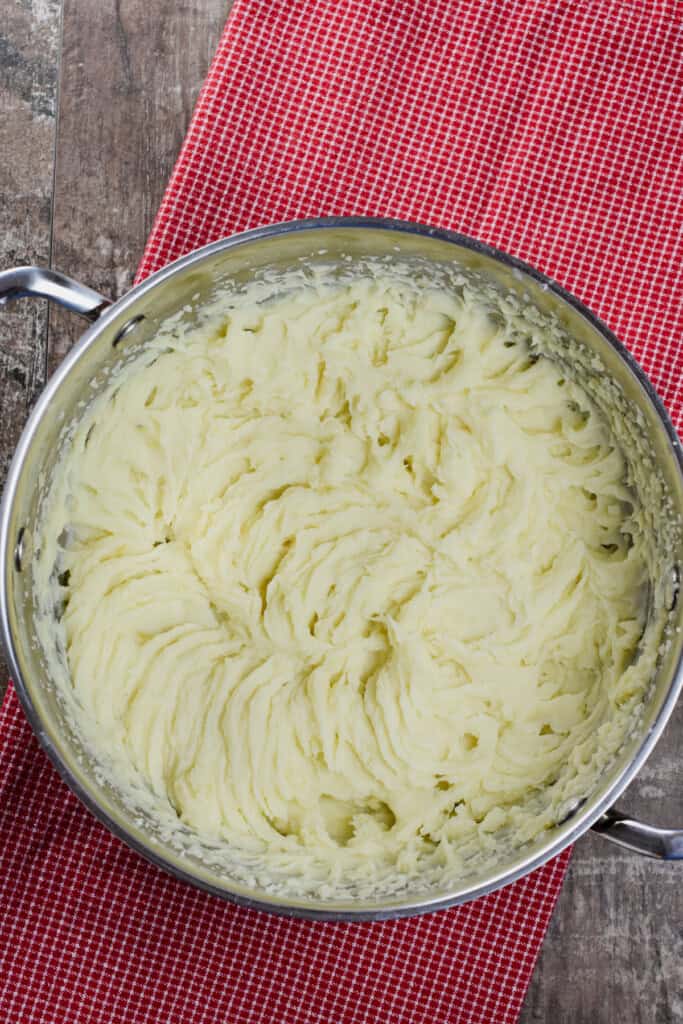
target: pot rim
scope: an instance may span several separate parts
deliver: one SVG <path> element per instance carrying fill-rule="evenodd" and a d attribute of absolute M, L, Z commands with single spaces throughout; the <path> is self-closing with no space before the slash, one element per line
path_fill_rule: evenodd
<path fill-rule="evenodd" d="M 514 868 L 493 873 L 486 881 L 451 894 L 409 899 L 366 901 L 357 907 L 352 902 L 273 897 L 264 892 L 254 898 L 247 887 L 229 880 L 230 888 L 220 887 L 159 853 L 112 817 L 92 792 L 81 783 L 47 733 L 20 666 L 9 617 L 9 581 L 13 566 L 13 539 L 10 535 L 13 505 L 25 458 L 48 406 L 73 367 L 111 321 L 161 283 L 217 254 L 250 242 L 296 232 L 337 229 L 377 230 L 428 237 L 481 254 L 530 278 L 578 312 L 614 350 L 636 380 L 656 414 L 674 456 L 679 476 L 683 483 L 683 455 L 680 442 L 665 407 L 639 364 L 606 324 L 572 294 L 547 275 L 522 260 L 484 242 L 455 231 L 391 218 L 351 216 L 310 218 L 270 224 L 229 236 L 194 250 L 150 275 L 109 306 L 78 340 L 44 387 L 22 432 L 9 468 L 0 509 L 0 630 L 18 697 L 34 733 L 63 780 L 95 817 L 129 847 L 176 878 L 206 892 L 248 908 L 286 916 L 332 921 L 368 921 L 404 917 L 440 910 L 484 896 L 527 875 L 561 853 L 593 825 L 611 807 L 646 761 L 667 723 L 683 685 L 683 652 L 678 658 L 668 692 L 653 723 L 633 757 L 597 800 L 591 798 L 566 820 L 567 829 L 542 845 L 536 852 L 521 858 Z"/>

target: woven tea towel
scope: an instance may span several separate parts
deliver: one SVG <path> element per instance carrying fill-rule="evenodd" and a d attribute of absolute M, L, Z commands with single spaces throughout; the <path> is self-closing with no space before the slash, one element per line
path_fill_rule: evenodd
<path fill-rule="evenodd" d="M 683 310 L 676 300 L 683 282 L 682 186 L 681 7 L 674 2 L 567 2 L 560 0 L 236 0 L 140 267 L 139 279 L 190 249 L 244 228 L 295 217 L 336 214 L 390 215 L 455 228 L 520 255 L 563 282 L 606 320 L 639 357 L 680 426 L 683 408 L 677 390 L 683 364 Z M 11 690 L 0 713 L 0 1020 L 9 1024 L 462 1024 L 507 1024 L 516 1020 L 565 869 L 566 855 L 504 890 L 467 906 L 410 920 L 358 925 L 300 922 L 238 909 L 175 882 L 111 837 L 66 789 L 40 751 Z"/>

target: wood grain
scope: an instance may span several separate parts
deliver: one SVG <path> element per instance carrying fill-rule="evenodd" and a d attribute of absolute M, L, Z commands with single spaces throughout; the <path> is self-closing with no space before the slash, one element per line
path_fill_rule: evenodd
<path fill-rule="evenodd" d="M 663 864 L 624 851 L 591 833 L 576 843 L 570 868 L 547 935 L 520 1020 L 522 1024 L 678 1024 L 683 1020 L 683 864 Z M 619 801 L 619 807 L 654 824 L 683 827 L 683 759 L 679 756 L 683 729 L 683 706 L 679 704 L 662 739 L 640 774 Z"/>
<path fill-rule="evenodd" d="M 57 142 L 52 259 L 55 266 L 115 299 L 129 288 L 189 122 L 195 103 L 230 7 L 226 0 L 193 0 L 187 4 L 177 0 L 64 0 L 59 125 Z M 54 309 L 50 310 L 49 367 L 52 371 L 83 328 L 69 315 Z"/>
<path fill-rule="evenodd" d="M 60 7 L 58 1 L 29 0 L 21 4 L 13 3 L 4 11 L 0 27 L 0 237 L 2 241 L 0 265 L 3 269 L 23 263 L 45 263 L 49 260 L 59 46 Z M 19 303 L 4 310 L 0 319 L 0 407 L 2 411 L 2 430 L 0 434 L 0 471 L 3 476 L 30 406 L 44 384 L 47 346 L 47 321 L 45 304 Z"/>
<path fill-rule="evenodd" d="M 228 10 L 226 0 L 64 0 L 60 48 L 60 0 L 8 0 L 4 2 L 0 38 L 0 266 L 46 261 L 114 297 L 128 289 Z M 683 869 L 647 861 L 619 850 L 598 837 L 586 836 L 578 844 L 520 1019 L 525 1024 L 671 1024 L 683 1021 Z M 49 319 L 41 303 L 25 302 L 0 315 L 0 467 L 3 471 L 33 399 L 82 327 L 75 318 L 51 310 Z M 683 734 L 683 708 L 679 708 L 660 746 L 620 803 L 650 820 L 683 825 L 683 761 L 678 752 Z M 57 73 L 60 54 L 59 118 L 56 130 Z M 53 235 L 52 239 L 54 144 L 56 149 Z"/>
<path fill-rule="evenodd" d="M 23 0 L 3 5 L 0 30 L 0 269 L 31 263 L 48 264 L 50 247 L 61 5 L 58 0 Z M 0 318 L 0 486 L 3 481 L 18 438 L 32 404 L 46 382 L 48 310 L 45 302 L 22 302 L 3 309 Z M 4 694 L 7 674 L 0 652 L 0 700 Z"/>

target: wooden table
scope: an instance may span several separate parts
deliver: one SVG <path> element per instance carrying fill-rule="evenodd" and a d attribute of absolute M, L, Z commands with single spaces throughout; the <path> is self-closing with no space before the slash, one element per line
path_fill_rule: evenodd
<path fill-rule="evenodd" d="M 0 24 L 0 269 L 27 262 L 54 266 L 115 298 L 128 289 L 230 5 L 226 0 L 3 0 Z M 522 1024 L 680 1024 L 683 1020 L 683 865 L 661 865 L 618 850 L 592 835 L 579 842 L 522 1014 Z M 0 312 L 0 469 L 3 473 L 32 402 L 82 327 L 76 319 L 38 302 L 25 301 Z M 661 744 L 622 802 L 633 812 L 683 826 L 683 706 L 679 708 Z"/>

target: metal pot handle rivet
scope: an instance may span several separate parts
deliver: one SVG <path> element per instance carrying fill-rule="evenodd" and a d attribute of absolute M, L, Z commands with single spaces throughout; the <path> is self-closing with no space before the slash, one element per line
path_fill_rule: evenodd
<path fill-rule="evenodd" d="M 130 320 L 121 328 L 112 341 L 112 348 L 116 348 L 122 340 L 128 336 L 145 318 L 144 314 L 139 314 Z"/>
<path fill-rule="evenodd" d="M 19 572 L 21 572 L 23 568 L 23 551 L 24 545 L 25 527 L 22 525 L 18 531 L 14 551 L 14 563 L 15 569 Z"/>

